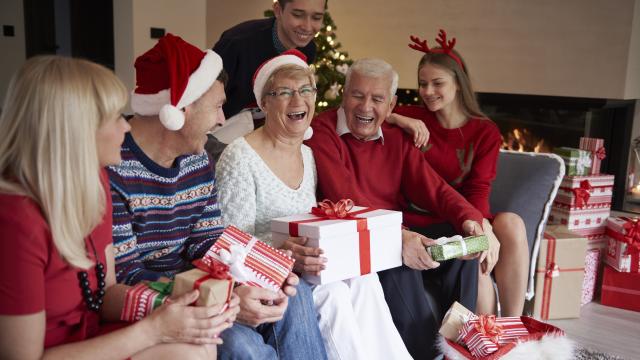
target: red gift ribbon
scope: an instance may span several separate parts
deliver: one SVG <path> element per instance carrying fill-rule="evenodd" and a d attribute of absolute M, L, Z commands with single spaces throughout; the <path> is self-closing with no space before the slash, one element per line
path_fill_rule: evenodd
<path fill-rule="evenodd" d="M 639 272 L 640 261 L 639 257 L 640 253 L 640 222 L 636 219 L 627 219 L 623 227 L 625 229 L 624 242 L 627 243 L 627 247 L 625 255 L 631 255 L 631 272 Z"/>
<path fill-rule="evenodd" d="M 198 279 L 194 282 L 193 289 L 200 289 L 201 284 L 211 279 L 224 280 L 233 280 L 229 273 L 229 268 L 227 265 L 218 263 L 213 261 L 206 263 L 200 259 L 196 259 L 192 263 L 195 267 L 207 273 Z M 226 302 L 230 300 L 233 287 L 233 281 L 229 281 L 229 283 L 227 291 Z"/>
<path fill-rule="evenodd" d="M 319 218 L 296 221 L 289 222 L 289 235 L 295 237 L 299 236 L 299 224 L 333 219 L 350 220 L 356 221 L 357 230 L 359 237 L 360 274 L 363 275 L 371 273 L 370 231 L 368 230 L 367 219 L 356 217 L 357 215 L 375 210 L 374 208 L 366 208 L 356 211 L 349 211 L 354 207 L 352 199 L 343 199 L 335 203 L 327 199 L 318 203 L 318 206 L 311 209 L 311 213 Z"/>
<path fill-rule="evenodd" d="M 606 151 L 604 147 L 599 147 L 594 153 L 594 154 L 598 159 L 603 160 L 605 157 L 606 159 Z"/>
<path fill-rule="evenodd" d="M 497 323 L 495 315 L 479 315 L 477 321 L 474 326 L 477 331 L 481 334 L 485 336 L 491 341 L 497 345 L 499 341 L 501 335 L 503 334 L 504 330 L 501 324 Z"/>
<path fill-rule="evenodd" d="M 588 180 L 584 180 L 580 182 L 580 187 L 578 188 L 572 189 L 575 199 L 575 207 L 581 207 L 587 204 L 589 200 L 591 194 L 590 193 L 593 189 L 593 188 Z"/>
<path fill-rule="evenodd" d="M 543 292 L 541 306 L 541 311 L 540 318 L 547 321 L 549 314 L 550 296 L 551 292 L 553 276 L 545 276 L 544 281 L 543 288 Z M 546 264 L 545 269 L 547 269 L 547 274 L 550 268 L 552 270 L 555 264 L 555 260 L 556 238 L 545 232 L 544 236 L 547 241 L 547 249 Z"/>

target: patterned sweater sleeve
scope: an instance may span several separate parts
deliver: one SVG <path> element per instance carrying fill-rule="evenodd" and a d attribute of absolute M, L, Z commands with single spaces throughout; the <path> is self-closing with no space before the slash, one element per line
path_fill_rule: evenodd
<path fill-rule="evenodd" d="M 132 285 L 144 280 L 154 281 L 164 276 L 172 276 L 167 273 L 148 270 L 144 267 L 137 244 L 137 239 L 133 229 L 132 213 L 130 209 L 127 205 L 127 193 L 120 179 L 119 175 L 110 169 L 108 170 L 111 188 L 113 223 L 112 227 L 115 256 L 115 266 L 117 282 Z"/>
<path fill-rule="evenodd" d="M 219 188 L 219 198 L 222 215 L 222 221 L 225 226 L 233 225 L 245 232 L 255 234 L 256 213 L 257 209 L 256 186 L 251 169 L 252 161 L 248 153 L 243 148 L 242 143 L 245 139 L 238 139 L 230 144 L 225 150 L 221 156 L 216 166 L 216 171 Z"/>
<path fill-rule="evenodd" d="M 218 191 L 214 170 L 210 164 L 212 177 L 211 182 L 210 194 L 203 212 L 193 228 L 190 237 L 185 244 L 186 258 L 188 262 L 201 258 L 220 236 L 224 228 L 222 222 L 221 212 L 218 200 Z M 209 164 L 213 163 L 209 156 Z"/>

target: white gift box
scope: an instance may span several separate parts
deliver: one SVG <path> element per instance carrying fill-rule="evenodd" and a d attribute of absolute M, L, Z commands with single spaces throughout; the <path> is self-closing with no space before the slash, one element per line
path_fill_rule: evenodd
<path fill-rule="evenodd" d="M 308 238 L 307 246 L 321 248 L 324 252 L 322 256 L 327 258 L 326 269 L 321 272 L 319 276 L 306 275 L 302 276 L 311 284 L 325 284 L 335 281 L 348 279 L 375 272 L 397 267 L 402 265 L 402 212 L 379 209 L 366 210 L 367 208 L 354 206 L 350 213 L 354 215 L 346 219 L 335 219 L 323 218 L 310 214 L 300 214 L 273 219 L 271 225 L 273 246 L 279 247 L 291 236 L 299 236 Z"/>

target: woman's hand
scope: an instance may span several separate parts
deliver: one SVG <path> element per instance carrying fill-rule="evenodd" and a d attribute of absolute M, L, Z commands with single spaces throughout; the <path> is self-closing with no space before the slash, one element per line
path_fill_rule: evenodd
<path fill-rule="evenodd" d="M 240 311 L 237 316 L 237 321 L 244 324 L 254 327 L 266 323 L 272 323 L 281 320 L 288 305 L 288 297 L 281 292 L 277 293 L 270 290 L 245 285 L 241 285 L 234 290 L 240 299 Z"/>
<path fill-rule="evenodd" d="M 292 256 L 295 260 L 294 266 L 294 270 L 300 273 L 306 273 L 312 275 L 318 276 L 326 267 L 327 258 L 320 256 L 324 253 L 322 249 L 304 246 L 308 240 L 306 237 L 291 237 L 283 243 L 282 249 L 292 251 Z"/>
<path fill-rule="evenodd" d="M 493 269 L 499 258 L 500 244 L 497 238 L 493 232 L 492 227 L 488 220 L 484 219 L 483 223 L 483 227 L 484 233 L 488 238 L 489 248 L 487 251 L 483 251 L 480 257 L 481 270 L 483 274 L 487 275 L 491 273 Z"/>
<path fill-rule="evenodd" d="M 407 230 L 402 230 L 402 239 L 403 243 L 402 250 L 403 263 L 410 268 L 417 270 L 426 270 L 438 267 L 440 264 L 432 259 L 425 247 L 435 245 L 435 241 L 424 236 L 418 233 Z"/>
<path fill-rule="evenodd" d="M 221 314 L 219 313 L 226 304 L 219 304 L 212 306 L 195 307 L 189 305 L 198 299 L 199 290 L 194 290 L 164 304 L 149 316 L 141 321 L 149 324 L 149 331 L 155 339 L 155 343 L 177 343 L 206 344 L 221 344 L 222 340 L 217 336 L 223 331 L 231 326 L 239 311 L 238 299 L 232 297 L 228 309 Z"/>
<path fill-rule="evenodd" d="M 423 121 L 398 114 L 393 113 L 385 120 L 389 123 L 397 126 L 404 130 L 408 134 L 413 136 L 414 145 L 418 148 L 421 148 L 427 144 L 429 139 L 430 133 Z"/>

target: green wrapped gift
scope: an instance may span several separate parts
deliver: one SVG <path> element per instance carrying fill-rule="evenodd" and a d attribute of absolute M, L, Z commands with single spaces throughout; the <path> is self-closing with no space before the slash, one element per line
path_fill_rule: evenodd
<path fill-rule="evenodd" d="M 554 148 L 554 153 L 560 156 L 563 160 L 565 164 L 565 175 L 570 176 L 579 176 L 590 175 L 592 163 L 591 157 L 592 155 L 590 151 L 580 149 L 565 147 Z"/>
<path fill-rule="evenodd" d="M 457 235 L 449 238 L 443 237 L 435 240 L 437 245 L 427 247 L 427 250 L 435 261 L 441 261 L 460 257 L 465 255 L 477 253 L 483 251 L 488 250 L 489 246 L 488 239 L 485 235 L 475 236 L 470 236 L 463 239 L 461 235 Z"/>

